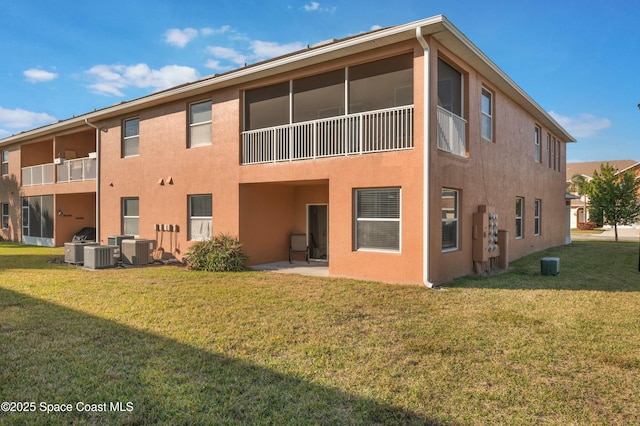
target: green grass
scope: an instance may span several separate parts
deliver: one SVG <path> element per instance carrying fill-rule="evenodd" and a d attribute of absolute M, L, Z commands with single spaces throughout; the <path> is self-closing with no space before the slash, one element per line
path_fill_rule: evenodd
<path fill-rule="evenodd" d="M 0 413 L 0 424 L 399 424 L 635 424 L 640 417 L 640 279 L 637 243 L 582 242 L 536 253 L 513 263 L 510 272 L 488 277 L 465 277 L 434 291 L 418 286 L 398 286 L 342 279 L 314 278 L 263 272 L 229 273 L 202 273 L 171 266 L 91 271 L 47 262 L 62 250 L 0 243 L 0 401 L 35 401 L 37 410 L 30 413 Z M 131 412 L 77 412 L 75 403 L 98 403 L 131 402 Z M 560 256 L 560 276 L 540 276 L 540 257 Z M 43 413 L 40 403 L 73 404 L 72 413 Z"/>

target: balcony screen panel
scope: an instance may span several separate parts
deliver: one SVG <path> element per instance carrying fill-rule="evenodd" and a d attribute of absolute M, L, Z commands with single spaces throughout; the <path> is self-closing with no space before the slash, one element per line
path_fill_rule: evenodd
<path fill-rule="evenodd" d="M 455 114 L 462 118 L 462 77 L 461 73 L 440 59 L 438 61 L 438 105 Z"/>
<path fill-rule="evenodd" d="M 42 215 L 41 221 L 42 225 L 42 237 L 47 238 L 53 238 L 54 234 L 54 203 L 53 196 L 50 195 L 41 197 Z"/>
<path fill-rule="evenodd" d="M 289 82 L 251 90 L 245 92 L 245 130 L 251 130 L 282 125 L 289 124 Z"/>
<path fill-rule="evenodd" d="M 344 114 L 345 95 L 344 90 L 345 81 L 344 70 L 340 69 L 335 71 L 305 78 L 299 80 L 295 80 L 293 84 L 293 122 L 299 122 L 331 117 Z"/>
<path fill-rule="evenodd" d="M 388 108 L 413 104 L 413 55 L 411 53 L 354 66 L 349 68 L 349 112 L 354 113 Z"/>

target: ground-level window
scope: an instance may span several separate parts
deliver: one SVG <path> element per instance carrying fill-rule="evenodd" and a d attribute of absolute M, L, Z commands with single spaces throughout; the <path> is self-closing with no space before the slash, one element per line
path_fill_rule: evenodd
<path fill-rule="evenodd" d="M 456 190 L 443 188 L 442 191 L 441 205 L 442 213 L 442 251 L 447 251 L 456 250 L 458 247 L 458 233 L 459 203 L 459 192 Z"/>
<path fill-rule="evenodd" d="M 400 218 L 401 194 L 400 188 L 373 188 L 355 190 L 355 250 L 363 250 L 400 251 L 400 242 L 401 222 Z"/>
<path fill-rule="evenodd" d="M 23 236 L 30 237 L 49 238 L 53 238 L 54 230 L 54 206 L 53 195 L 47 195 L 43 196 L 39 196 L 23 197 L 22 202 L 22 218 Z"/>
<path fill-rule="evenodd" d="M 1 206 L 1 226 L 4 230 L 9 228 L 9 204 L 7 203 L 2 203 Z"/>
<path fill-rule="evenodd" d="M 139 235 L 139 197 L 133 197 L 129 198 L 122 198 L 122 227 L 124 235 Z"/>
<path fill-rule="evenodd" d="M 189 240 L 195 240 L 199 241 L 212 239 L 212 194 L 206 194 L 204 195 L 192 195 L 188 196 L 189 204 Z"/>
<path fill-rule="evenodd" d="M 523 213 L 524 199 L 521 197 L 516 197 L 515 220 L 516 218 L 516 229 L 515 238 L 523 238 Z"/>
<path fill-rule="evenodd" d="M 207 101 L 191 104 L 189 108 L 189 147 L 203 146 L 212 144 L 212 100 L 207 100 Z"/>
<path fill-rule="evenodd" d="M 0 175 L 6 175 L 10 172 L 8 170 L 9 168 L 9 151 L 7 150 L 2 150 L 1 155 L 1 171 Z"/>
<path fill-rule="evenodd" d="M 534 203 L 534 235 L 539 236 L 541 233 L 541 200 L 537 199 L 536 199 Z"/>
<path fill-rule="evenodd" d="M 123 157 L 135 156 L 139 155 L 139 125 L 140 123 L 139 118 L 124 120 L 123 127 L 122 156 Z"/>

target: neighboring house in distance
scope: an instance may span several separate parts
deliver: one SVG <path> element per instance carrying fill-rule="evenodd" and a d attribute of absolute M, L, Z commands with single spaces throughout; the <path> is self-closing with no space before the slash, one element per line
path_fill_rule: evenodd
<path fill-rule="evenodd" d="M 618 170 L 618 173 L 624 173 L 630 170 L 634 172 L 636 176 L 640 176 L 640 162 L 633 160 L 614 160 L 610 161 L 578 162 L 571 162 L 566 164 L 566 182 L 569 187 L 574 176 L 579 175 L 583 176 L 587 181 L 591 180 L 596 172 L 600 172 L 601 165 L 608 164 Z M 571 200 L 571 220 L 570 225 L 572 229 L 578 228 L 578 223 L 589 221 L 589 201 L 587 196 L 583 195 Z M 573 194 L 578 195 L 574 190 Z"/>
<path fill-rule="evenodd" d="M 31 244 L 62 245 L 82 226 L 96 226 L 99 240 L 106 243 L 108 236 L 126 234 L 155 239 L 160 231 L 165 254 L 181 259 L 192 242 L 220 233 L 237 234 L 252 264 L 287 260 L 290 234 L 305 234 L 315 260 L 328 262 L 330 275 L 399 283 L 441 283 L 473 272 L 475 261 L 512 260 L 534 251 L 565 243 L 566 229 L 565 179 L 566 143 L 576 140 L 465 36 L 442 15 L 314 46 L 308 49 L 102 109 L 0 140 L 3 168 L 0 202 L 3 206 L 3 237 Z"/>

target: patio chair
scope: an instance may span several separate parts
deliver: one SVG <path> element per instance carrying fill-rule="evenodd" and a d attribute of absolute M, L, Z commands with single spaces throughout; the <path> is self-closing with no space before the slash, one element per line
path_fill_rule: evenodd
<path fill-rule="evenodd" d="M 292 263 L 292 254 L 300 254 L 305 253 L 305 259 L 309 264 L 309 247 L 306 241 L 306 234 L 292 234 L 290 239 L 289 256 L 289 262 Z"/>

